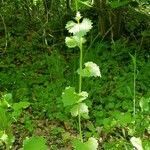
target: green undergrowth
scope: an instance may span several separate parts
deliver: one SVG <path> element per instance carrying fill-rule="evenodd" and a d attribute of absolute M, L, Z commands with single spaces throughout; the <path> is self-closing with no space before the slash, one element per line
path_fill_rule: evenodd
<path fill-rule="evenodd" d="M 143 144 L 144 150 L 148 150 L 150 146 L 149 140 L 150 132 L 150 120 L 149 116 L 150 106 L 150 74 L 149 70 L 150 66 L 149 53 L 146 49 L 140 49 L 137 44 L 130 42 L 125 39 L 120 39 L 112 44 L 97 41 L 89 50 L 88 47 L 84 47 L 84 57 L 83 55 L 84 62 L 89 61 L 93 61 L 100 66 L 102 77 L 100 80 L 85 78 L 82 86 L 84 91 L 89 91 L 89 96 L 86 102 L 90 110 L 89 112 L 90 121 L 82 121 L 84 133 L 84 139 L 88 139 L 89 137 L 94 136 L 99 139 L 99 149 L 108 149 L 112 150 L 123 149 L 133 149 L 129 139 L 134 136 L 141 138 Z M 30 103 L 30 109 L 25 110 L 31 115 L 27 115 L 22 122 L 26 125 L 22 127 L 29 131 L 28 132 L 29 136 L 33 134 L 37 127 L 31 122 L 36 118 L 48 119 L 53 122 L 57 121 L 57 130 L 52 130 L 50 136 L 55 139 L 58 136 L 63 137 L 60 145 L 66 146 L 71 136 L 76 135 L 75 129 L 77 128 L 77 120 L 71 119 L 70 114 L 68 114 L 68 110 L 64 108 L 61 99 L 62 89 L 70 85 L 76 88 L 78 87 L 78 77 L 76 68 L 78 68 L 78 60 L 79 52 L 73 49 L 70 50 L 66 48 L 49 51 L 36 50 L 30 44 L 26 48 L 20 45 L 20 47 L 14 51 L 12 46 L 7 51 L 1 58 L 0 65 L 0 84 L 1 96 L 7 93 L 12 93 L 14 103 L 25 101 Z M 135 109 L 136 107 L 135 117 L 133 114 L 133 97 L 134 93 L 133 89 L 134 75 L 134 66 L 130 55 L 136 57 L 136 97 Z M 59 145 L 58 140 L 52 144 L 51 149 L 58 149 Z M 44 136 L 48 139 L 48 134 Z"/>

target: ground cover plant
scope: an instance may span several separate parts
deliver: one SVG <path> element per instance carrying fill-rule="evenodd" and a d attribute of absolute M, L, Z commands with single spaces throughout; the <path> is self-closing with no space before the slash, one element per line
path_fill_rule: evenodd
<path fill-rule="evenodd" d="M 2 0 L 0 4 L 0 105 L 0 150 L 57 150 L 70 150 L 74 149 L 79 150 L 130 150 L 134 149 L 141 150 L 150 150 L 150 70 L 149 27 L 150 29 L 149 1 L 133 1 L 127 0 L 123 1 L 73 0 L 57 0 L 59 1 L 35 0 L 32 1 L 24 0 L 17 1 L 13 0 Z"/>

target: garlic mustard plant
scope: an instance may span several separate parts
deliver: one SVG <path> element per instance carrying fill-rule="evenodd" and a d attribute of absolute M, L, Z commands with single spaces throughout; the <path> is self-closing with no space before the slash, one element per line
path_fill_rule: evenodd
<path fill-rule="evenodd" d="M 81 22 L 82 15 L 78 11 L 75 18 L 75 21 L 70 21 L 66 24 L 66 28 L 71 35 L 72 36 L 66 37 L 65 41 L 66 45 L 70 48 L 73 48 L 78 47 L 80 51 L 79 65 L 79 69 L 77 71 L 79 75 L 79 87 L 78 92 L 76 92 L 74 87 L 66 87 L 62 94 L 62 101 L 64 105 L 64 107 L 69 106 L 71 107 L 70 112 L 73 117 L 77 117 L 78 115 L 78 120 L 79 130 L 80 140 L 77 139 L 73 144 L 74 149 L 77 150 L 85 149 L 86 150 L 97 150 L 98 146 L 98 142 L 97 141 L 94 137 L 90 137 L 87 142 L 83 142 L 82 132 L 81 127 L 81 117 L 85 119 L 89 119 L 89 112 L 88 107 L 84 101 L 88 97 L 88 93 L 86 91 L 82 91 L 82 78 L 85 77 L 101 77 L 101 75 L 100 70 L 98 65 L 92 62 L 88 62 L 84 63 L 84 67 L 85 66 L 83 69 L 83 45 L 86 41 L 85 36 L 91 29 L 92 28 L 92 24 L 91 20 L 87 19 L 88 18 L 83 18 Z"/>

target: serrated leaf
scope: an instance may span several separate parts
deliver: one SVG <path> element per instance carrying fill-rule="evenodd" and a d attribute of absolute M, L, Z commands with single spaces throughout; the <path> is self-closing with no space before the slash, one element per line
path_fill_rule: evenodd
<path fill-rule="evenodd" d="M 69 31 L 69 30 L 73 28 L 76 24 L 74 21 L 68 21 L 65 28 Z"/>
<path fill-rule="evenodd" d="M 79 94 L 75 92 L 75 88 L 71 87 L 66 87 L 64 92 L 62 94 L 62 99 L 64 106 L 69 106 L 73 105 L 77 103 L 79 103 L 86 99 L 88 97 L 88 93 L 84 91 L 83 91 L 80 93 Z"/>
<path fill-rule="evenodd" d="M 98 143 L 96 139 L 92 137 L 90 137 L 87 142 L 84 143 L 79 140 L 75 139 L 77 140 L 74 140 L 73 145 L 74 149 L 77 150 L 97 150 L 98 146 Z"/>
<path fill-rule="evenodd" d="M 90 20 L 86 18 L 84 18 L 82 22 L 78 24 L 76 23 L 72 24 L 74 23 L 72 22 L 68 24 L 67 25 L 69 33 L 73 33 L 74 36 L 82 37 L 86 35 L 87 33 L 88 32 L 89 32 L 92 27 L 92 23 L 91 20 Z"/>
<path fill-rule="evenodd" d="M 90 30 L 91 28 L 92 30 L 92 24 L 91 20 L 87 19 L 89 18 L 84 18 L 82 22 L 81 24 L 80 22 L 80 26 L 79 33 L 76 33 L 76 35 L 81 36 L 85 36 Z"/>
<path fill-rule="evenodd" d="M 78 74 L 80 74 L 83 76 L 84 77 L 101 77 L 101 75 L 100 71 L 99 66 L 98 67 L 95 63 L 91 62 L 88 62 L 84 64 L 85 66 L 84 70 L 83 68 L 81 72 L 81 74 L 80 71 L 78 68 L 78 72 L 77 70 Z"/>
<path fill-rule="evenodd" d="M 86 41 L 85 38 L 80 37 L 76 36 L 72 36 L 70 37 L 66 37 L 65 41 L 66 45 L 70 48 L 73 48 L 77 46 L 79 47 L 80 46 L 80 42 L 81 40 L 83 45 Z"/>
<path fill-rule="evenodd" d="M 66 24 L 66 28 L 68 31 L 68 32 L 73 34 L 73 36 L 75 36 L 79 37 L 79 39 L 87 34 L 87 32 L 89 32 L 92 27 L 92 23 L 90 19 L 86 18 L 84 18 L 81 23 L 76 23 L 74 21 L 70 21 Z M 78 21 L 82 18 L 79 12 L 78 11 L 75 18 L 77 22 L 80 22 Z M 71 37 L 71 39 L 68 39 L 67 37 L 66 42 L 67 43 L 71 43 L 73 42 Z M 68 47 L 73 47 L 71 46 L 73 45 L 74 48 L 75 46 L 75 44 L 73 44 L 69 45 L 71 44 L 67 44 Z"/>
<path fill-rule="evenodd" d="M 85 144 L 86 146 L 86 150 L 97 150 L 98 147 L 98 143 L 96 139 L 92 137 L 91 136 Z"/>
<path fill-rule="evenodd" d="M 79 104 L 78 104 L 74 106 L 73 107 L 71 110 L 71 114 L 74 118 L 75 117 L 79 115 L 79 111 L 80 113 L 80 114 L 83 118 L 88 119 L 89 118 L 88 115 L 89 112 L 88 107 L 85 103 L 81 103 Z"/>
<path fill-rule="evenodd" d="M 82 91 L 82 92 L 78 94 L 80 96 L 80 100 L 79 98 L 78 103 L 79 103 L 85 100 L 86 98 L 87 100 L 88 94 L 86 91 Z"/>
<path fill-rule="evenodd" d="M 23 145 L 23 150 L 47 150 L 48 149 L 46 145 L 46 140 L 42 137 L 31 137 L 31 138 L 24 140 Z"/>
<path fill-rule="evenodd" d="M 73 146 L 74 150 L 87 150 L 85 148 L 85 144 L 80 141 L 81 140 L 75 139 L 73 142 Z"/>
<path fill-rule="evenodd" d="M 65 41 L 66 45 L 70 48 L 74 48 L 74 47 L 78 46 L 78 43 L 74 37 L 73 36 L 71 37 L 66 37 Z"/>
<path fill-rule="evenodd" d="M 66 87 L 64 92 L 62 94 L 62 99 L 64 106 L 70 106 L 76 104 L 80 98 L 80 96 L 75 92 L 75 88 L 71 87 Z"/>

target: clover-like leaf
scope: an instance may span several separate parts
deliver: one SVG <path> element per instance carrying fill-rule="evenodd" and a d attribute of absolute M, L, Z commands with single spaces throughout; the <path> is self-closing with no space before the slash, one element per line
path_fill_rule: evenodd
<path fill-rule="evenodd" d="M 88 113 L 89 113 L 88 106 L 84 103 L 80 103 L 74 106 L 73 107 L 71 110 L 71 114 L 74 118 L 75 117 L 79 115 L 80 112 L 80 114 L 83 118 L 88 119 L 89 118 Z"/>
<path fill-rule="evenodd" d="M 92 62 L 87 62 L 86 64 L 85 62 L 85 67 L 86 68 L 82 69 L 81 73 L 79 69 L 77 70 L 78 74 L 80 74 L 84 77 L 93 77 L 91 76 L 97 77 L 101 77 L 101 75 L 100 71 L 99 66 L 96 66 L 98 65 Z"/>
<path fill-rule="evenodd" d="M 142 142 L 140 138 L 132 137 L 130 140 L 130 141 L 134 147 L 138 150 L 143 150 Z"/>

